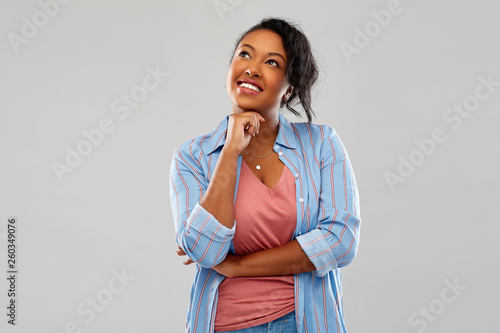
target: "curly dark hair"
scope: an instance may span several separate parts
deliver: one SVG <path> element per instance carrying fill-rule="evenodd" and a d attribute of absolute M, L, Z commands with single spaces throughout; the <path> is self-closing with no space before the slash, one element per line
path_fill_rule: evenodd
<path fill-rule="evenodd" d="M 308 121 L 311 122 L 314 115 L 311 105 L 311 89 L 318 77 L 318 71 L 316 61 L 313 55 L 309 41 L 298 25 L 292 22 L 279 18 L 272 17 L 270 18 L 265 18 L 242 34 L 237 41 L 234 48 L 233 52 L 233 56 L 239 44 L 247 34 L 256 30 L 263 29 L 271 30 L 281 36 L 283 44 L 288 60 L 286 71 L 286 76 L 287 80 L 293 87 L 292 93 L 286 102 L 282 100 L 280 106 L 282 108 L 285 104 L 287 109 L 297 116 L 302 115 L 291 106 L 300 103 L 305 111 Z M 296 100 L 298 96 L 298 103 Z M 232 61 L 232 56 L 230 62 Z"/>

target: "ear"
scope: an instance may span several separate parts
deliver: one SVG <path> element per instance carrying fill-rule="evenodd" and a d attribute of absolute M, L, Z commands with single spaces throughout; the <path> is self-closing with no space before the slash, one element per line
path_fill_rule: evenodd
<path fill-rule="evenodd" d="M 285 96 L 284 94 L 283 99 L 285 101 L 287 101 L 291 95 L 293 91 L 293 87 L 291 86 L 289 86 L 285 92 Z"/>

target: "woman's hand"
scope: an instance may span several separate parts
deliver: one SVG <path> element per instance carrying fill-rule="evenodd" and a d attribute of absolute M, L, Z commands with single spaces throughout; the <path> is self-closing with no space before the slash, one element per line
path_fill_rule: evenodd
<path fill-rule="evenodd" d="M 225 259 L 219 264 L 214 267 L 217 272 L 227 277 L 237 277 L 237 269 L 239 261 L 240 256 L 235 255 L 228 253 Z M 185 252 L 179 245 L 176 253 L 180 256 L 186 256 Z M 184 265 L 188 265 L 194 263 L 192 259 L 189 258 L 183 262 Z"/>
<path fill-rule="evenodd" d="M 230 278 L 238 277 L 238 269 L 241 256 L 234 255 L 230 253 L 228 253 L 226 257 L 222 262 L 212 268 L 218 272 L 218 273 Z"/>
<path fill-rule="evenodd" d="M 184 250 L 179 246 L 178 247 L 177 252 L 176 250 L 177 255 L 182 256 L 186 256 L 186 254 Z M 184 265 L 188 265 L 194 263 L 192 259 L 188 257 L 188 259 L 183 262 Z"/>
<path fill-rule="evenodd" d="M 239 155 L 248 145 L 252 137 L 259 133 L 260 123 L 266 120 L 258 113 L 254 111 L 247 111 L 240 113 L 232 114 L 229 116 L 227 133 L 226 138 L 226 142 L 223 149 L 228 149 Z"/>

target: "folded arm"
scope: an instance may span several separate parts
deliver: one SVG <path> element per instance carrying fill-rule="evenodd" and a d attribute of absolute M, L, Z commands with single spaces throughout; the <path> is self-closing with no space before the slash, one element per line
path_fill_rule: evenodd
<path fill-rule="evenodd" d="M 359 200 L 356 182 L 349 158 L 342 143 L 332 128 L 325 127 L 327 136 L 322 142 L 321 149 L 321 184 L 319 198 L 318 220 L 309 231 L 300 235 L 294 240 L 280 247 L 261 251 L 243 256 L 236 256 L 229 254 L 226 260 L 214 268 L 224 275 L 233 277 L 240 276 L 266 276 L 295 274 L 314 271 L 316 276 L 323 276 L 333 269 L 344 266 L 352 262 L 357 252 L 361 219 L 359 215 Z"/>
<path fill-rule="evenodd" d="M 234 237 L 235 227 L 232 205 L 236 174 L 236 164 L 226 161 L 233 156 L 228 156 L 221 153 L 210 183 L 206 178 L 202 163 L 195 156 L 203 156 L 202 149 L 192 141 L 183 145 L 176 150 L 172 162 L 170 176 L 170 185 L 171 205 L 176 228 L 176 240 L 182 251 L 189 256 L 190 260 L 204 267 L 213 267 L 222 261 L 228 253 L 231 241 Z M 224 177 L 225 174 L 235 175 L 231 177 Z M 221 199 L 217 206 L 217 198 Z"/>
<path fill-rule="evenodd" d="M 344 266 L 352 262 L 357 252 L 361 220 L 359 210 L 359 200 L 356 182 L 349 158 L 342 143 L 333 129 L 326 127 L 328 135 L 322 142 L 321 149 L 321 182 L 320 186 L 318 220 L 310 230 L 300 235 L 294 240 L 282 246 L 241 256 L 224 253 L 225 261 L 221 260 L 211 266 L 223 275 L 231 277 L 246 276 L 267 276 L 295 274 L 314 271 L 316 276 L 323 276 L 333 269 Z M 185 251 L 179 250 L 178 254 L 183 255 Z M 188 259 L 184 264 L 188 264 L 193 261 Z"/>

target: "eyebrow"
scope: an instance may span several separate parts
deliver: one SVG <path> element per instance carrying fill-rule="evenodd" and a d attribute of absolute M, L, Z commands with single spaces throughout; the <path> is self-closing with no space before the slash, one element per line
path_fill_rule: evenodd
<path fill-rule="evenodd" d="M 283 56 L 279 53 L 273 52 L 269 52 L 268 55 L 273 55 L 281 57 L 284 63 L 286 64 L 286 62 Z M 252 45 L 248 44 L 244 44 L 240 46 L 240 48 L 245 46 L 248 47 L 254 51 L 255 51 L 255 49 Z"/>

